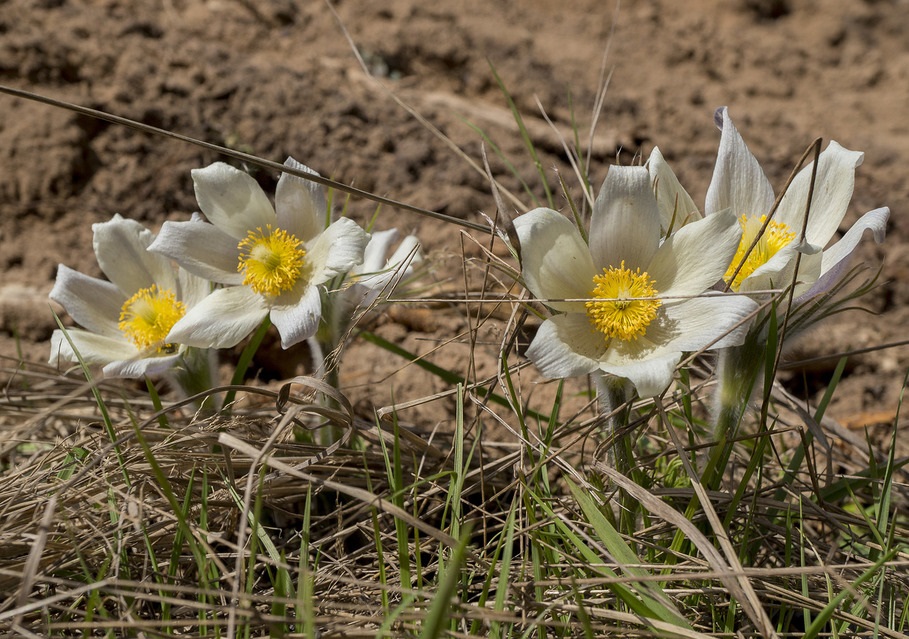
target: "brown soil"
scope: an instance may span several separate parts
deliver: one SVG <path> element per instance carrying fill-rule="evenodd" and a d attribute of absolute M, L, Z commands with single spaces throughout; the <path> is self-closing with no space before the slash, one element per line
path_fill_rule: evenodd
<path fill-rule="evenodd" d="M 591 177 L 598 183 L 612 162 L 629 163 L 658 145 L 697 201 L 703 201 L 720 137 L 711 120 L 715 107 L 725 105 L 778 189 L 805 148 L 818 136 L 866 152 L 847 224 L 866 211 L 886 204 L 893 211 L 886 245 L 866 241 L 862 254 L 873 268 L 884 258 L 883 285 L 865 301 L 876 314 L 851 313 L 823 326 L 803 343 L 808 356 L 867 347 L 904 339 L 909 306 L 909 220 L 902 214 L 909 203 L 909 128 L 903 115 L 909 100 L 909 16 L 905 0 L 757 0 L 628 1 L 617 11 L 599 0 L 429 3 L 413 0 L 336 3 L 337 19 L 324 2 L 295 0 L 0 0 L 0 83 L 89 106 L 281 162 L 289 154 L 341 182 L 471 221 L 495 210 L 488 182 L 391 98 L 393 92 L 478 160 L 483 139 L 466 121 L 482 129 L 531 185 L 540 185 L 490 67 L 494 67 L 524 116 L 551 179 L 557 166 L 570 184 L 577 184 L 563 159 L 559 141 L 540 115 L 539 102 L 561 131 L 570 130 L 573 112 L 581 131 L 588 131 L 605 50 L 610 83 L 592 149 Z M 118 212 L 156 228 L 166 219 L 185 219 L 196 208 L 189 171 L 219 159 L 213 152 L 0 94 L 0 354 L 44 361 L 54 321 L 46 300 L 59 262 L 97 276 L 89 226 Z M 891 421 L 909 359 L 909 349 L 900 347 L 854 357 L 830 413 L 851 427 Z M 434 277 L 462 287 L 463 249 L 479 254 L 453 227 L 409 213 L 384 209 L 377 225 L 419 233 L 435 266 Z M 356 344 L 344 375 L 350 387 L 382 381 L 403 402 L 447 386 L 429 387 L 413 366 L 387 380 L 402 364 L 373 346 Z M 400 313 L 382 319 L 378 332 L 423 353 L 469 327 L 462 311 Z M 791 388 L 818 393 L 836 362 L 789 374 Z M 440 348 L 435 361 L 458 370 L 466 369 L 466 345 Z M 506 187 L 530 201 L 492 152 L 491 165 Z M 375 212 L 375 203 L 352 200 L 348 213 L 363 222 Z M 501 336 L 493 325 L 477 337 L 482 347 L 495 352 Z M 341 27 L 346 29 L 377 81 L 370 80 L 359 66 Z M 292 373 L 295 367 L 262 361 L 264 376 Z M 258 177 L 269 192 L 275 177 L 260 171 Z"/>

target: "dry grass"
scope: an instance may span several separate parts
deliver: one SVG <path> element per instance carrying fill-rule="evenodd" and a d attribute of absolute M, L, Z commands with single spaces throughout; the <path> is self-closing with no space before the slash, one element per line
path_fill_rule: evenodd
<path fill-rule="evenodd" d="M 156 412 L 146 391 L 109 381 L 98 385 L 111 429 L 85 381 L 36 366 L 6 361 L 0 418 L 3 422 L 0 494 L 0 624 L 10 633 L 65 636 L 377 636 L 528 636 L 723 636 L 727 634 L 801 636 L 819 617 L 821 634 L 904 636 L 907 564 L 904 463 L 871 446 L 862 452 L 837 437 L 829 418 L 818 425 L 830 446 L 807 445 L 805 461 L 787 473 L 793 451 L 810 435 L 782 391 L 777 391 L 771 432 L 756 431 L 738 441 L 723 481 L 709 493 L 681 467 L 699 450 L 679 441 L 684 411 L 672 405 L 663 413 L 643 405 L 633 431 L 642 450 L 636 483 L 578 453 L 577 437 L 596 423 L 580 418 L 509 441 L 481 435 L 488 412 L 480 395 L 462 397 L 467 417 L 453 433 L 437 433 L 431 442 L 389 421 L 372 424 L 354 415 L 339 395 L 326 408 L 318 382 L 301 379 L 277 392 L 246 386 L 231 417 L 197 416 L 178 404 Z M 634 534 L 610 538 L 615 490 L 624 489 L 642 505 Z M 627 604 L 626 590 L 640 600 L 652 597 L 690 623 L 687 629 L 660 618 L 646 618 Z M 461 538 L 467 543 L 462 564 L 451 565 Z M 624 546 L 638 558 L 631 564 L 616 554 Z M 748 459 L 760 445 L 766 448 L 757 467 Z M 318 444 L 327 432 L 341 445 Z M 432 606 L 448 591 L 441 614 Z"/>

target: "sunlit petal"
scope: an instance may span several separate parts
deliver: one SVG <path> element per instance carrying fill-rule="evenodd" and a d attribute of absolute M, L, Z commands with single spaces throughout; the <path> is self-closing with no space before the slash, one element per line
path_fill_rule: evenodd
<path fill-rule="evenodd" d="M 302 294 L 295 305 L 275 305 L 271 308 L 270 317 L 281 337 L 282 348 L 286 349 L 303 340 L 313 336 L 317 331 L 321 315 L 321 300 L 318 286 L 309 286 Z"/>
<path fill-rule="evenodd" d="M 723 107 L 717 111 L 716 120 L 722 131 L 715 169 L 708 189 L 706 201 L 706 213 L 710 214 L 730 208 L 736 216 L 744 215 L 749 216 L 768 214 L 774 200 L 773 190 L 760 165 L 749 149 L 730 119 L 727 108 Z"/>
<path fill-rule="evenodd" d="M 204 348 L 232 348 L 251 333 L 262 321 L 269 312 L 261 296 L 255 294 L 247 287 L 237 286 L 216 290 L 187 312 L 185 316 L 175 324 L 166 338 L 168 342 Z"/>
<path fill-rule="evenodd" d="M 61 264 L 58 268 L 56 281 L 49 297 L 62 306 L 74 321 L 90 332 L 110 336 L 119 335 L 118 322 L 119 313 L 127 297 L 112 283 L 85 275 Z"/>
<path fill-rule="evenodd" d="M 806 230 L 805 240 L 812 244 L 825 247 L 837 230 L 845 215 L 853 194 L 855 173 L 856 168 L 862 164 L 864 153 L 847 150 L 832 140 L 828 147 L 821 153 L 812 198 L 809 221 Z M 784 195 L 774 220 L 787 224 L 793 230 L 801 231 L 812 176 L 813 162 L 800 171 Z"/>
<path fill-rule="evenodd" d="M 287 173 L 282 173 L 277 185 L 275 195 L 275 206 L 278 225 L 294 235 L 304 242 L 308 242 L 317 235 L 326 227 L 328 210 L 324 186 Z M 284 164 L 288 167 L 318 176 L 317 172 L 289 157 Z"/>
<path fill-rule="evenodd" d="M 229 285 L 242 283 L 243 275 L 237 271 L 240 254 L 237 241 L 211 224 L 198 221 L 178 222 L 166 221 L 162 227 L 155 241 L 150 245 L 149 250 L 168 257 L 193 274 L 216 283 Z"/>
<path fill-rule="evenodd" d="M 652 185 L 660 212 L 661 220 L 661 227 L 664 234 L 671 229 L 675 231 L 687 224 L 701 218 L 702 216 L 692 198 L 682 186 L 677 177 L 664 158 L 658 147 L 654 147 L 646 165 L 649 172 Z"/>
<path fill-rule="evenodd" d="M 647 270 L 656 283 L 660 293 L 668 298 L 665 303 L 671 304 L 675 302 L 671 297 L 697 295 L 720 281 L 726 271 L 742 236 L 741 227 L 733 214 L 728 210 L 705 217 L 685 226 L 665 240 L 658 250 Z"/>
<path fill-rule="evenodd" d="M 596 273 L 589 250 L 575 225 L 564 216 L 550 209 L 538 208 L 516 218 L 514 223 L 520 243 L 522 271 L 526 286 L 536 298 L 546 300 L 547 305 L 557 310 L 566 311 L 584 312 L 583 302 L 570 303 L 554 301 L 560 299 L 582 299 L 588 296 L 593 286 L 593 277 Z"/>
<path fill-rule="evenodd" d="M 100 267 L 109 280 L 122 291 L 134 291 L 157 284 L 161 288 L 174 289 L 174 271 L 168 259 L 160 255 L 150 253 L 147 249 L 154 239 L 154 234 L 138 222 L 115 215 L 109 222 L 92 224 L 93 236 L 93 247 Z"/>
<path fill-rule="evenodd" d="M 594 331 L 584 315 L 578 314 L 554 315 L 541 325 L 526 354 L 545 377 L 552 378 L 570 377 L 590 373 L 597 369 L 599 361 L 606 349 L 606 343 L 602 335 Z"/>
<path fill-rule="evenodd" d="M 218 162 L 201 169 L 195 169 L 191 172 L 197 200 L 202 211 L 208 220 L 222 231 L 238 241 L 243 239 L 251 230 L 277 224 L 277 218 L 273 208 L 266 195 L 254 178 L 242 171 L 224 163 Z"/>
<path fill-rule="evenodd" d="M 647 268 L 660 243 L 660 212 L 653 194 L 648 170 L 642 167 L 611 166 L 594 205 L 589 236 L 590 250 L 595 268 L 599 270 L 605 267 L 619 266 L 623 260 L 627 269 Z"/>
<path fill-rule="evenodd" d="M 369 235 L 349 218 L 341 218 L 335 222 L 316 238 L 308 248 L 307 259 L 312 270 L 308 280 L 314 285 L 321 284 L 334 277 L 346 273 L 362 262 L 364 250 L 369 240 Z"/>

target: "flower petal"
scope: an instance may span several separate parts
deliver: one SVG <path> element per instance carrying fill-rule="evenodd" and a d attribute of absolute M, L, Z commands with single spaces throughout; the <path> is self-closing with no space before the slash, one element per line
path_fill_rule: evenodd
<path fill-rule="evenodd" d="M 844 217 L 852 197 L 854 188 L 855 169 L 863 162 L 864 153 L 847 150 L 833 140 L 820 155 L 811 206 L 810 215 L 805 238 L 807 242 L 824 248 L 837 230 Z M 805 209 L 812 176 L 813 162 L 799 172 L 784 195 L 774 220 L 787 224 L 794 232 L 801 232 Z"/>
<path fill-rule="evenodd" d="M 310 284 L 319 285 L 338 275 L 346 273 L 356 266 L 362 263 L 364 251 L 370 236 L 354 222 L 347 218 L 341 218 L 332 224 L 307 247 L 307 259 L 312 269 L 310 276 Z"/>
<path fill-rule="evenodd" d="M 665 353 L 682 352 L 696 352 L 705 348 L 714 349 L 740 345 L 751 322 L 748 318 L 760 307 L 755 301 L 743 295 L 723 294 L 710 294 L 692 299 L 680 304 L 664 308 L 660 320 L 649 327 L 645 337 L 658 346 L 650 352 L 657 356 Z"/>
<path fill-rule="evenodd" d="M 664 234 L 679 229 L 690 222 L 700 219 L 702 216 L 692 198 L 683 187 L 657 147 L 654 147 L 646 164 L 661 216 L 661 228 Z"/>
<path fill-rule="evenodd" d="M 249 231 L 268 225 L 277 225 L 277 218 L 273 208 L 266 195 L 254 178 L 242 171 L 224 163 L 218 162 L 202 169 L 195 169 L 191 171 L 198 203 L 206 218 L 222 231 L 238 241 L 246 237 Z"/>
<path fill-rule="evenodd" d="M 313 336 L 317 331 L 321 315 L 321 302 L 319 288 L 315 286 L 308 286 L 296 305 L 280 306 L 276 305 L 272 306 L 270 313 L 271 320 L 276 327 L 281 337 L 282 348 L 286 349 L 303 340 Z"/>
<path fill-rule="evenodd" d="M 352 271 L 357 274 L 364 273 L 375 273 L 383 270 L 386 263 L 386 255 L 393 242 L 397 239 L 398 231 L 393 228 L 388 230 L 378 231 L 373 231 L 364 252 L 363 263 Z"/>
<path fill-rule="evenodd" d="M 793 241 L 782 248 L 769 260 L 741 282 L 739 289 L 741 293 L 773 289 L 783 289 L 791 285 L 795 277 L 796 257 L 798 253 L 803 253 L 798 262 L 798 275 L 796 285 L 796 293 L 815 283 L 821 272 L 821 253 L 818 247 L 807 244 L 800 245 Z"/>
<path fill-rule="evenodd" d="M 231 348 L 251 333 L 269 313 L 262 297 L 243 285 L 216 290 L 192 308 L 174 325 L 165 340 L 169 343 L 206 348 Z"/>
<path fill-rule="evenodd" d="M 176 222 L 166 221 L 149 250 L 168 257 L 191 273 L 216 283 L 231 285 L 241 284 L 244 276 L 237 271 L 240 254 L 237 241 L 211 224 L 199 221 Z"/>
<path fill-rule="evenodd" d="M 618 267 L 623 260 L 626 267 L 633 270 L 637 268 L 646 269 L 658 247 L 660 240 L 660 212 L 652 190 L 648 170 L 642 167 L 611 166 L 594 205 L 589 236 L 590 252 L 596 269 Z"/>
<path fill-rule="evenodd" d="M 113 283 L 88 276 L 60 264 L 54 286 L 49 295 L 50 299 L 60 304 L 77 324 L 91 332 L 114 337 L 121 335 L 118 326 L 120 311 L 127 298 Z"/>
<path fill-rule="evenodd" d="M 839 241 L 823 252 L 821 260 L 821 276 L 808 291 L 801 296 L 797 302 L 801 302 L 810 298 L 828 291 L 842 278 L 850 264 L 853 254 L 866 230 L 871 230 L 876 243 L 883 242 L 890 213 L 889 208 L 884 207 L 869 212 L 862 216 L 847 232 Z"/>
<path fill-rule="evenodd" d="M 593 287 L 593 277 L 597 274 L 588 248 L 574 224 L 558 212 L 545 208 L 537 208 L 516 218 L 514 224 L 521 247 L 521 266 L 525 284 L 535 297 L 546 301 L 547 305 L 559 311 L 584 313 L 585 309 L 583 302 L 561 302 L 549 300 L 568 299 L 582 299 L 588 297 Z"/>
<path fill-rule="evenodd" d="M 322 231 L 326 226 L 328 209 L 324 186 L 286 173 L 282 173 L 276 188 L 275 203 L 278 225 L 304 242 L 308 242 Z M 283 165 L 318 176 L 317 172 L 289 157 Z"/>
<path fill-rule="evenodd" d="M 140 353 L 134 345 L 125 339 L 101 335 L 81 329 L 68 329 L 65 336 L 61 330 L 55 330 L 51 337 L 51 342 L 49 364 L 58 365 L 62 361 L 76 363 L 78 359 L 73 346 L 86 364 L 108 364 L 114 361 L 126 360 L 138 357 Z"/>
<path fill-rule="evenodd" d="M 526 354 L 546 378 L 560 378 L 571 377 L 590 373 L 598 368 L 600 359 L 606 350 L 606 343 L 603 335 L 595 331 L 584 314 L 576 313 L 556 315 L 548 319 L 541 325 Z"/>
<path fill-rule="evenodd" d="M 370 256 L 370 249 L 376 241 L 377 236 L 388 232 L 374 232 L 367 248 L 364 263 L 352 271 L 356 276 L 353 285 L 344 293 L 353 307 L 370 307 L 382 293 L 389 295 L 401 281 L 410 276 L 414 269 L 414 264 L 422 260 L 419 241 L 413 234 L 405 237 L 389 259 L 382 262 L 377 260 L 384 260 L 384 252 L 380 255 L 375 249 Z M 383 250 L 388 246 L 384 240 L 389 236 L 385 235 L 380 240 Z"/>
<path fill-rule="evenodd" d="M 138 291 L 156 284 L 160 289 L 173 290 L 176 284 L 173 266 L 168 259 L 150 252 L 147 249 L 154 239 L 154 234 L 136 221 L 123 218 L 116 214 L 109 222 L 92 224 L 93 234 L 93 248 L 102 271 L 120 290 L 129 296 Z"/>
<path fill-rule="evenodd" d="M 664 354 L 659 356 L 637 359 L 627 356 L 617 349 L 610 349 L 606 358 L 600 362 L 599 368 L 605 372 L 628 379 L 634 386 L 639 396 L 643 398 L 653 397 L 659 395 L 671 384 L 675 369 L 682 356 L 681 352 Z"/>
<path fill-rule="evenodd" d="M 715 118 L 722 131 L 715 169 L 708 190 L 706 200 L 706 214 L 712 214 L 725 209 L 731 209 L 736 216 L 767 215 L 775 200 L 772 188 L 757 160 L 750 151 L 729 117 L 727 107 L 718 108 Z"/>
<path fill-rule="evenodd" d="M 698 295 L 718 282 L 726 272 L 739 244 L 742 233 L 741 227 L 731 211 L 723 211 L 686 225 L 663 242 L 647 269 L 661 295 L 669 297 Z M 679 301 L 668 299 L 664 303 L 673 304 Z"/>
<path fill-rule="evenodd" d="M 155 375 L 164 373 L 178 365 L 181 361 L 182 357 L 180 353 L 173 353 L 159 356 L 115 361 L 103 366 L 103 372 L 106 377 L 117 378 L 139 378 L 149 375 Z"/>

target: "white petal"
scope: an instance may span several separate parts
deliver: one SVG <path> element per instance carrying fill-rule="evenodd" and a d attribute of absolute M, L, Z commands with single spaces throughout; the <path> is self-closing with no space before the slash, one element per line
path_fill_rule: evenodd
<path fill-rule="evenodd" d="M 309 282 L 313 285 L 319 285 L 334 277 L 348 272 L 355 266 L 362 263 L 364 251 L 370 236 L 354 222 L 347 218 L 341 218 L 332 224 L 307 247 L 307 259 L 312 269 Z"/>
<path fill-rule="evenodd" d="M 545 300 L 568 299 L 582 299 L 588 297 L 593 287 L 593 277 L 597 274 L 588 248 L 575 225 L 564 216 L 550 209 L 537 208 L 516 218 L 514 224 L 521 247 L 521 264 L 525 285 L 536 298 Z M 584 312 L 583 302 L 572 303 L 547 301 L 547 305 L 557 310 L 568 312 Z"/>
<path fill-rule="evenodd" d="M 237 241 L 211 224 L 199 221 L 177 222 L 167 221 L 164 225 L 149 250 L 168 257 L 190 272 L 198 276 L 220 284 L 233 285 L 242 283 L 243 275 L 237 271 L 240 254 Z"/>
<path fill-rule="evenodd" d="M 174 325 L 165 340 L 169 343 L 206 348 L 228 348 L 233 347 L 257 328 L 269 311 L 261 297 L 245 286 L 237 286 L 217 290 L 213 292 L 192 308 Z"/>
<path fill-rule="evenodd" d="M 364 260 L 364 264 L 356 268 L 352 272 L 358 274 L 350 293 L 351 298 L 358 301 L 354 305 L 370 306 L 380 293 L 384 292 L 388 294 L 404 279 L 412 273 L 414 264 L 421 261 L 422 257 L 419 251 L 420 245 L 416 237 L 412 235 L 406 237 L 388 260 L 383 263 L 375 264 L 377 257 L 369 255 L 376 233 L 374 233 L 367 248 L 367 255 Z M 371 262 L 368 271 L 367 261 Z M 379 257 L 384 259 L 384 254 Z"/>
<path fill-rule="evenodd" d="M 173 290 L 175 286 L 175 273 L 170 261 L 146 250 L 154 239 L 154 234 L 136 221 L 125 219 L 116 214 L 113 219 L 104 223 L 93 224 L 93 247 L 102 271 L 120 290 L 129 295 L 155 284 L 162 290 Z"/>
<path fill-rule="evenodd" d="M 597 369 L 599 361 L 606 349 L 605 337 L 592 328 L 585 314 L 571 313 L 552 316 L 541 325 L 526 354 L 545 377 L 552 378 L 572 377 L 589 373 Z"/>
<path fill-rule="evenodd" d="M 648 169 L 661 217 L 661 227 L 664 234 L 671 229 L 675 231 L 687 224 L 702 217 L 694 201 L 683 187 L 657 147 L 654 147 L 646 165 Z"/>
<path fill-rule="evenodd" d="M 386 262 L 386 255 L 392 244 L 397 238 L 398 232 L 395 228 L 381 231 L 373 231 L 364 252 L 364 256 L 362 264 L 352 271 L 355 273 L 375 273 L 382 270 Z"/>
<path fill-rule="evenodd" d="M 304 242 L 308 242 L 317 235 L 326 227 L 328 210 L 324 186 L 286 173 L 282 173 L 276 188 L 275 203 L 278 225 Z M 289 157 L 284 164 L 289 167 L 319 176 L 317 172 Z"/>
<path fill-rule="evenodd" d="M 120 312 L 127 298 L 115 285 L 109 282 L 88 276 L 60 264 L 54 286 L 48 297 L 61 305 L 76 323 L 91 332 L 115 337 L 120 334 L 118 326 Z"/>
<path fill-rule="evenodd" d="M 737 216 L 745 215 L 749 217 L 767 214 L 772 206 L 775 199 L 772 188 L 759 164 L 732 123 L 727 110 L 725 106 L 717 112 L 716 117 L 722 130 L 716 165 L 706 197 L 706 213 L 711 214 L 729 208 Z"/>
<path fill-rule="evenodd" d="M 420 250 L 421 245 L 419 239 L 414 235 L 409 235 L 404 238 L 388 260 L 385 267 L 395 268 L 399 265 L 406 263 L 408 269 L 423 259 Z"/>
<path fill-rule="evenodd" d="M 847 232 L 842 239 L 823 252 L 821 264 L 821 276 L 799 300 L 799 302 L 827 291 L 842 278 L 849 266 L 853 254 L 866 230 L 870 230 L 877 244 L 883 242 L 890 213 L 889 208 L 884 207 L 869 212 L 862 216 Z"/>
<path fill-rule="evenodd" d="M 208 280 L 190 273 L 180 267 L 178 274 L 179 299 L 190 309 L 212 292 L 212 283 Z"/>
<path fill-rule="evenodd" d="M 742 233 L 741 226 L 731 211 L 723 211 L 686 225 L 663 242 L 647 270 L 661 295 L 672 296 L 698 295 L 718 282 L 726 272 L 739 244 Z M 674 304 L 676 300 L 667 300 L 665 304 Z"/>
<path fill-rule="evenodd" d="M 804 286 L 810 286 L 817 280 L 821 272 L 821 254 L 817 247 L 809 245 L 798 245 L 793 241 L 781 249 L 769 260 L 741 282 L 739 292 L 747 292 L 771 289 L 783 289 L 791 285 L 795 279 L 796 255 L 802 253 L 801 257 L 798 262 L 798 273 L 796 291 L 804 290 Z"/>
<path fill-rule="evenodd" d="M 589 236 L 590 252 L 596 269 L 618 267 L 623 260 L 626 267 L 633 270 L 637 268 L 646 269 L 659 245 L 661 235 L 660 226 L 660 213 L 651 186 L 649 172 L 643 167 L 611 166 L 594 205 Z"/>
<path fill-rule="evenodd" d="M 321 315 L 321 302 L 319 288 L 315 286 L 309 286 L 296 305 L 286 306 L 273 305 L 270 312 L 270 318 L 281 336 L 282 348 L 286 349 L 295 344 L 314 335 L 317 331 Z"/>
<path fill-rule="evenodd" d="M 157 375 L 168 371 L 180 363 L 182 356 L 177 353 L 153 357 L 115 361 L 103 366 L 103 372 L 106 377 L 117 378 L 139 378 L 149 375 Z"/>
<path fill-rule="evenodd" d="M 887 224 L 890 214 L 889 208 L 885 207 L 870 211 L 857 220 L 840 241 L 823 252 L 822 265 L 822 272 L 826 272 L 851 255 L 866 230 L 870 230 L 876 243 L 881 244 L 885 238 Z"/>
<path fill-rule="evenodd" d="M 837 230 L 845 215 L 853 194 L 855 170 L 863 162 L 864 153 L 847 150 L 832 140 L 827 148 L 820 155 L 817 174 L 805 239 L 812 244 L 825 247 Z M 783 198 L 774 219 L 788 225 L 793 232 L 801 233 L 806 203 L 810 186 L 813 162 L 801 170 L 792 183 Z"/>
<path fill-rule="evenodd" d="M 100 335 L 88 331 L 77 329 L 68 329 L 65 337 L 62 331 L 58 330 L 54 331 L 51 338 L 51 351 L 49 362 L 53 365 L 57 365 L 61 362 L 78 362 L 73 345 L 86 364 L 107 364 L 111 362 L 136 358 L 140 355 L 138 349 L 131 343 L 122 337 L 118 338 Z"/>
<path fill-rule="evenodd" d="M 259 228 L 265 229 L 266 225 L 277 226 L 277 218 L 273 208 L 266 195 L 255 179 L 246 173 L 224 163 L 218 162 L 202 169 L 191 170 L 197 200 L 202 211 L 209 221 L 225 233 L 238 241 L 246 237 L 249 231 Z"/>
<path fill-rule="evenodd" d="M 651 352 L 655 355 L 676 352 L 696 352 L 708 347 L 714 349 L 737 345 L 741 343 L 750 324 L 750 317 L 760 306 L 745 295 L 713 294 L 689 300 L 682 304 L 664 308 L 659 321 L 648 327 L 646 337 L 658 346 Z"/>
<path fill-rule="evenodd" d="M 600 369 L 611 374 L 628 379 L 634 386 L 639 396 L 643 398 L 653 397 L 659 395 L 671 384 L 676 366 L 680 360 L 682 353 L 669 353 L 658 356 L 641 359 L 626 356 L 616 349 L 610 349 L 606 359 L 600 363 Z"/>

